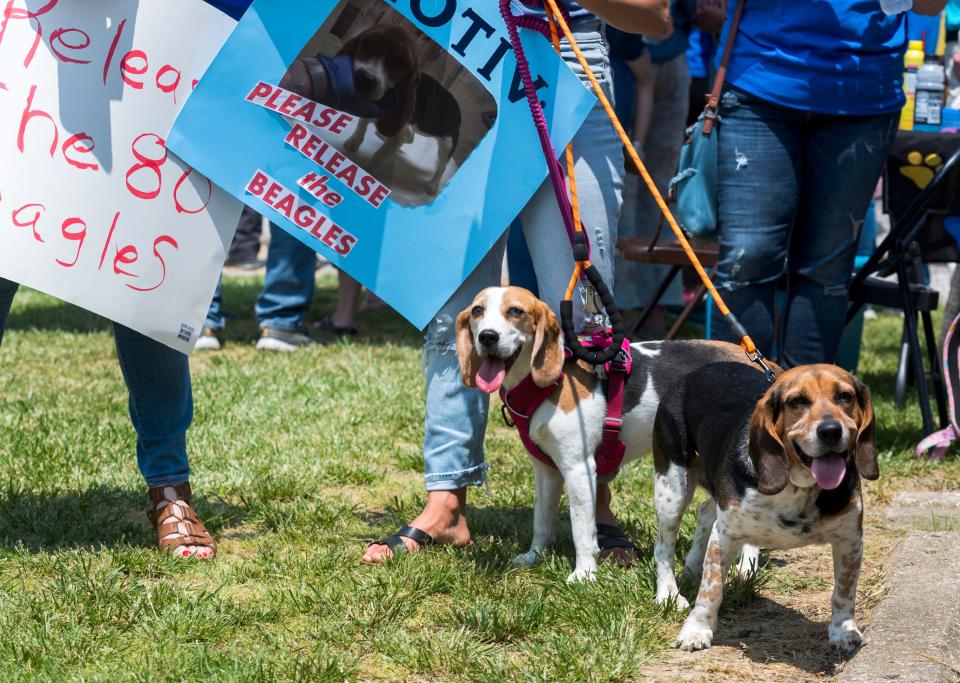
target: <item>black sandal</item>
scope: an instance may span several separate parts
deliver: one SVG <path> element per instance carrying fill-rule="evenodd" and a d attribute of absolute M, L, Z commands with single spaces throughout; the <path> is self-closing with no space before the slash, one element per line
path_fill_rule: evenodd
<path fill-rule="evenodd" d="M 625 566 L 631 566 L 635 561 L 639 560 L 639 551 L 633 542 L 630 541 L 623 531 L 616 526 L 598 523 L 596 526 L 597 530 L 600 553 L 598 560 L 602 560 L 613 554 L 608 552 L 605 556 L 604 552 L 619 548 L 632 551 L 633 558 L 628 561 L 617 561 L 618 564 Z"/>
<path fill-rule="evenodd" d="M 423 548 L 436 544 L 433 537 L 418 528 L 407 525 L 398 530 L 396 533 L 384 539 L 370 544 L 371 545 L 384 545 L 391 549 L 395 554 L 397 550 L 402 548 L 403 552 L 409 552 L 409 549 L 402 539 L 405 538 L 412 540 Z"/>
<path fill-rule="evenodd" d="M 358 329 L 353 327 L 345 327 L 337 326 L 333 321 L 331 315 L 327 315 L 318 321 L 314 323 L 314 327 L 323 332 L 337 336 L 350 337 L 354 337 L 359 335 Z"/>

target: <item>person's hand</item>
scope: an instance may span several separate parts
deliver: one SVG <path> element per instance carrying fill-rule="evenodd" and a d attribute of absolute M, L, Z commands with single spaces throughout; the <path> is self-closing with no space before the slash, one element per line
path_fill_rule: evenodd
<path fill-rule="evenodd" d="M 715 34 L 720 33 L 725 22 L 726 16 L 726 8 L 723 3 L 713 0 L 698 0 L 696 14 L 694 20 L 694 25 L 699 29 L 705 32 Z"/>
<path fill-rule="evenodd" d="M 667 22 L 662 32 L 656 36 L 650 36 L 653 40 L 647 41 L 651 44 L 656 44 L 665 40 L 671 37 L 675 29 L 675 27 L 672 14 L 668 18 Z"/>

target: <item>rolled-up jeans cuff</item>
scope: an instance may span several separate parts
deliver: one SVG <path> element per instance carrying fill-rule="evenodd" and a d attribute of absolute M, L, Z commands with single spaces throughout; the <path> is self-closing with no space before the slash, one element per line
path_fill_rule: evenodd
<path fill-rule="evenodd" d="M 486 480 L 486 475 L 488 467 L 488 463 L 482 463 L 470 468 L 454 472 L 425 474 L 425 487 L 427 491 L 455 490 L 471 486 L 481 486 Z"/>
<path fill-rule="evenodd" d="M 148 488 L 154 488 L 162 486 L 174 486 L 185 483 L 189 481 L 189 475 L 178 474 L 178 475 L 159 477 L 152 477 L 145 480 Z"/>

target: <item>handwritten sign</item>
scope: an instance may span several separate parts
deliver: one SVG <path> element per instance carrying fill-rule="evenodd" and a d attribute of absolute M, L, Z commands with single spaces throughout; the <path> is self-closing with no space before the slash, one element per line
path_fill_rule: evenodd
<path fill-rule="evenodd" d="M 76 304 L 125 325 L 178 350 L 189 352 L 198 335 L 239 216 L 240 204 L 166 150 L 165 134 L 207 66 L 236 23 L 200 0 L 165 0 L 159 3 L 134 0 L 6 0 L 0 25 L 0 228 L 0 275 Z"/>
<path fill-rule="evenodd" d="M 423 327 L 479 262 L 547 176 L 545 165 L 497 3 L 486 0 L 255 0 L 191 97 L 168 136 L 170 148 L 204 174 L 362 282 L 418 327 Z M 556 148 L 562 150 L 596 102 L 541 35 L 527 34 L 524 41 Z"/>

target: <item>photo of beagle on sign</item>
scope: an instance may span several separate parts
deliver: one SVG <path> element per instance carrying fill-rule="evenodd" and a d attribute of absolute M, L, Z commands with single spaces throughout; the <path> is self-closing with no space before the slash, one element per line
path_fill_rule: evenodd
<path fill-rule="evenodd" d="M 389 188 L 392 201 L 407 207 L 430 203 L 494 123 L 497 105 L 482 83 L 435 42 L 414 27 L 408 19 L 378 0 L 343 0 L 304 48 L 280 81 L 279 87 L 357 118 L 337 136 L 325 139 Z M 483 114 L 466 120 L 462 111 L 479 110 Z"/>
<path fill-rule="evenodd" d="M 167 146 L 194 169 L 350 274 L 418 328 L 423 328 L 491 248 L 546 179 L 547 169 L 520 82 L 520 75 L 497 4 L 486 0 L 438 2 L 414 0 L 255 0 L 189 98 L 167 137 Z M 557 149 L 567 145 L 597 102 L 542 34 L 525 31 L 521 39 L 534 70 L 551 140 Z"/>

